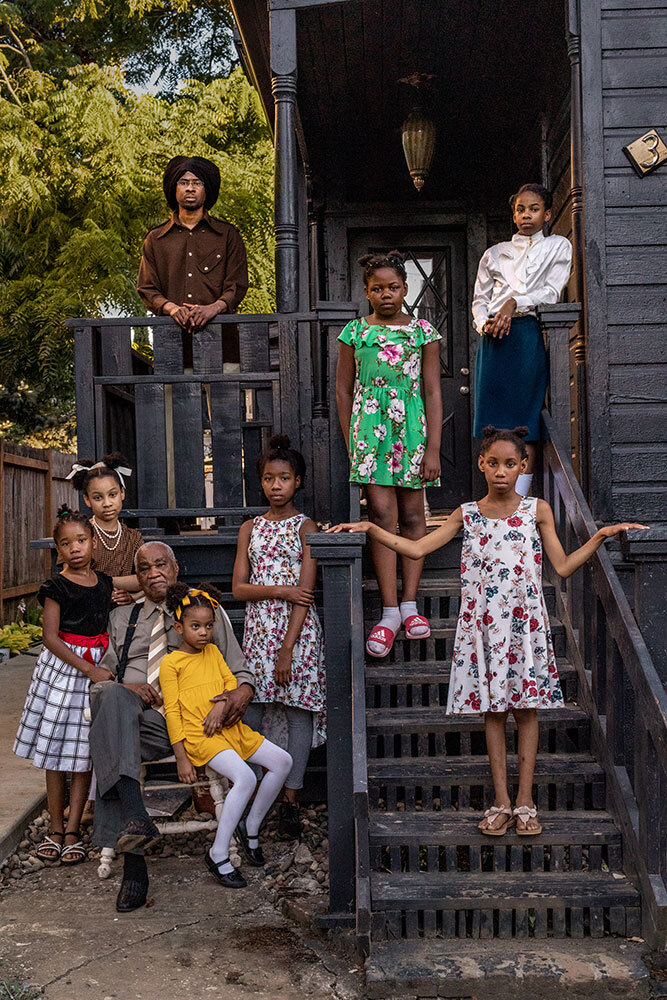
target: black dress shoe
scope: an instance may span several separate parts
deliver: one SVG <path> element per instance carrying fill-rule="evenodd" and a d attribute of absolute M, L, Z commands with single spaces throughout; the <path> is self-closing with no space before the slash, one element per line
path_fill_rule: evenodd
<path fill-rule="evenodd" d="M 263 867 L 265 863 L 265 859 L 261 847 L 251 848 L 249 844 L 249 837 L 246 826 L 245 820 L 241 819 L 238 824 L 234 834 L 235 838 L 240 845 L 247 860 L 253 867 Z"/>
<path fill-rule="evenodd" d="M 279 807 L 279 836 L 284 839 L 299 839 L 301 835 L 302 830 L 298 805 L 287 801 L 282 801 Z"/>
<path fill-rule="evenodd" d="M 121 853 L 132 852 L 149 846 L 159 839 L 161 835 L 156 824 L 147 816 L 145 819 L 130 819 L 120 834 L 117 843 L 117 850 Z"/>
<path fill-rule="evenodd" d="M 240 870 L 236 869 L 229 873 L 225 874 L 219 871 L 221 866 L 229 863 L 229 858 L 225 859 L 218 863 L 213 860 L 210 855 L 210 851 L 207 851 L 204 857 L 205 865 L 222 886 L 230 888 L 243 888 L 248 885 Z"/>
<path fill-rule="evenodd" d="M 148 882 L 147 878 L 124 877 L 116 901 L 116 910 L 120 913 L 130 912 L 144 906 L 147 902 Z"/>

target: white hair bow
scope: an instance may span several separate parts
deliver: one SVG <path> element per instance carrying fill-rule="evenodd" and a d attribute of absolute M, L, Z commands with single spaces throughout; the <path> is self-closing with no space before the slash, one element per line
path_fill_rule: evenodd
<path fill-rule="evenodd" d="M 88 472 L 98 468 L 106 468 L 106 462 L 100 461 L 89 467 L 83 466 L 77 463 L 73 464 L 71 472 L 64 478 L 67 480 L 72 479 L 78 472 L 83 471 Z M 111 470 L 118 474 L 122 487 L 125 488 L 124 476 L 131 476 L 132 470 L 126 467 L 119 466 Z"/>

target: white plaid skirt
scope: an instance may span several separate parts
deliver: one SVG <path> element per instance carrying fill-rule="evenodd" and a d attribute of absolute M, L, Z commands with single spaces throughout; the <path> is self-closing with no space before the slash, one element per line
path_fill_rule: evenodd
<path fill-rule="evenodd" d="M 83 772 L 93 769 L 89 748 L 89 723 L 84 717 L 84 710 L 89 708 L 89 678 L 80 671 L 64 662 L 44 647 L 37 660 L 13 748 L 16 755 L 33 760 L 35 766 L 42 769 L 70 772 Z M 87 648 L 65 643 L 77 656 L 83 656 Z M 100 647 L 91 649 L 92 656 L 97 664 L 105 651 Z"/>

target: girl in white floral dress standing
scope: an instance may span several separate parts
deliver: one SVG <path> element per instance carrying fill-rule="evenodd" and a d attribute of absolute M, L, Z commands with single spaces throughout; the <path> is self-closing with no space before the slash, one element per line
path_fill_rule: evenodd
<path fill-rule="evenodd" d="M 500 836 L 516 823 L 518 835 L 531 836 L 542 831 L 532 799 L 533 776 L 538 744 L 537 709 L 559 707 L 563 702 L 541 583 L 542 547 L 559 577 L 568 578 L 594 554 L 607 538 L 643 525 L 624 523 L 599 529 L 589 541 L 566 557 L 556 533 L 552 510 L 543 499 L 519 496 L 514 487 L 527 466 L 528 454 L 524 440 L 529 429 L 502 430 L 486 427 L 478 464 L 487 481 L 488 493 L 481 501 L 462 504 L 442 526 L 418 542 L 400 538 L 378 529 L 375 525 L 349 524 L 337 526 L 333 531 L 369 531 L 380 543 L 416 560 L 450 542 L 462 528 L 461 601 L 449 688 L 447 712 L 458 714 L 485 714 L 486 738 L 494 785 L 495 801 L 478 827 L 487 835 Z M 514 810 L 511 806 L 507 781 L 505 728 L 510 710 L 518 727 L 519 786 Z"/>
<path fill-rule="evenodd" d="M 439 343 L 440 335 L 426 320 L 415 319 L 402 310 L 408 288 L 404 258 L 397 250 L 385 255 L 368 255 L 358 260 L 364 272 L 364 290 L 373 311 L 368 317 L 352 321 L 341 331 L 336 390 L 339 417 L 350 455 L 350 482 L 365 484 L 370 520 L 387 531 L 395 533 L 398 522 L 403 537 L 417 540 L 426 534 L 423 486 L 439 485 L 442 414 Z M 402 565 L 402 597 L 400 607 L 398 601 L 396 556 L 371 538 L 371 548 L 383 606 L 382 618 L 371 630 L 365 647 L 371 657 L 387 656 L 402 625 L 408 638 L 426 638 L 430 633 L 429 620 L 418 614 L 416 602 L 423 563 L 404 558 Z M 424 401 L 420 383 L 423 378 Z"/>
<path fill-rule="evenodd" d="M 258 472 L 263 491 L 271 507 L 265 514 L 245 522 L 239 532 L 232 588 L 235 599 L 246 601 L 243 650 L 246 661 L 255 676 L 255 696 L 244 717 L 245 723 L 262 733 L 264 708 L 268 704 L 279 703 L 285 706 L 288 734 L 287 749 L 293 761 L 279 809 L 279 831 L 284 837 L 298 837 L 300 832 L 298 801 L 311 748 L 324 742 L 326 734 L 325 711 L 326 682 L 322 630 L 314 604 L 316 565 L 305 542 L 306 533 L 318 531 L 315 521 L 298 511 L 293 502 L 296 491 L 302 486 L 305 474 L 305 461 L 299 452 L 291 448 L 289 438 L 276 434 L 258 460 Z"/>

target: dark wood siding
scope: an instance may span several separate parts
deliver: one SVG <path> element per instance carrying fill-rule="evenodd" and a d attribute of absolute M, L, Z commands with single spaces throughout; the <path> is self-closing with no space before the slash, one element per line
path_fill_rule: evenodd
<path fill-rule="evenodd" d="M 594 501 L 596 517 L 666 520 L 667 446 L 664 433 L 667 420 L 667 366 L 665 362 L 666 312 L 667 170 L 664 166 L 642 179 L 635 175 L 621 148 L 653 127 L 667 138 L 667 48 L 658 46 L 667 38 L 667 0 L 600 0 L 582 5 L 582 58 L 584 105 L 585 180 L 589 346 L 589 373 Z"/>

